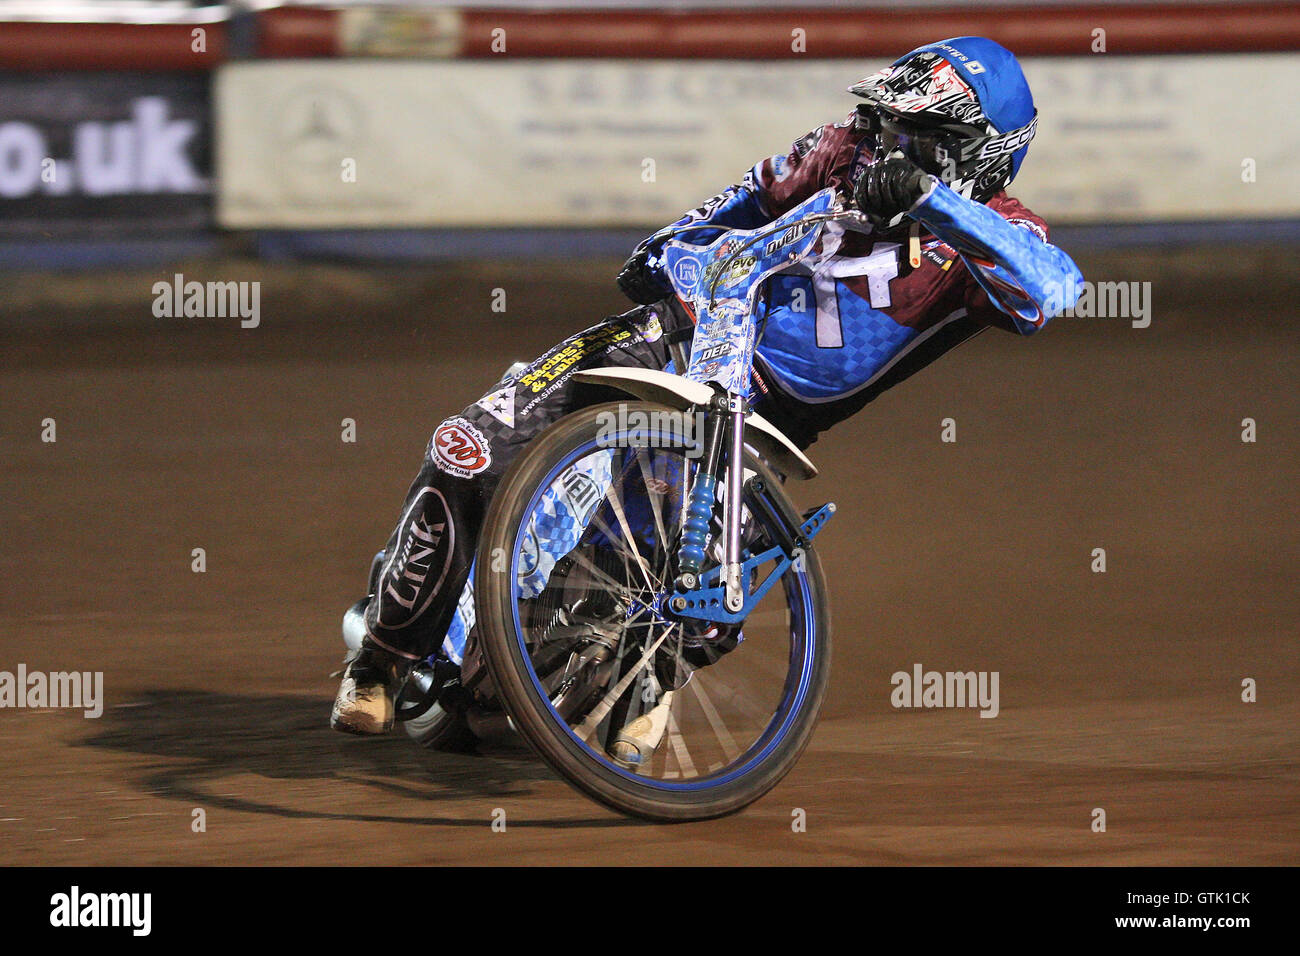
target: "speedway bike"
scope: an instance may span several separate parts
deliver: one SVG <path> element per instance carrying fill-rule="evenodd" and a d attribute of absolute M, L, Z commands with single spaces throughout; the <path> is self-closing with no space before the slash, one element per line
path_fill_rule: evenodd
<path fill-rule="evenodd" d="M 818 471 L 801 450 L 753 408 L 753 361 L 764 280 L 812 259 L 825 225 L 858 218 L 826 188 L 763 228 L 725 231 L 705 245 L 670 237 L 662 254 L 674 292 L 696 321 L 689 357 L 663 371 L 623 367 L 586 369 L 573 377 L 613 398 L 568 415 L 534 438 L 503 476 L 487 513 L 471 576 L 442 649 L 415 668 L 398 698 L 397 719 L 425 746 L 456 748 L 503 730 L 518 733 L 555 772 L 587 796 L 625 814 L 658 821 L 698 820 L 738 811 L 768 792 L 793 767 L 812 735 L 828 680 L 831 640 L 827 586 L 813 543 L 836 509 L 833 502 L 798 511 L 786 490 L 786 479 L 811 479 Z M 345 615 L 345 639 L 354 651 L 363 633 L 361 601 Z"/>

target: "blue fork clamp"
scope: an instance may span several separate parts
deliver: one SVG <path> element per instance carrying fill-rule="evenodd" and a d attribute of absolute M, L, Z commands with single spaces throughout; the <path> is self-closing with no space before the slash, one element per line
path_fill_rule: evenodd
<path fill-rule="evenodd" d="M 741 580 L 746 581 L 754 570 L 766 562 L 776 560 L 776 565 L 754 592 L 748 595 L 741 609 L 735 613 L 725 610 L 725 586 L 719 585 L 722 567 L 712 568 L 702 574 L 700 586 L 694 589 L 675 592 L 668 604 L 675 616 L 726 623 L 741 623 L 749 615 L 770 589 L 785 573 L 795 560 L 795 556 L 784 552 L 778 545 L 742 561 Z M 836 509 L 835 503 L 827 503 L 819 508 L 800 525 L 800 532 L 804 542 L 810 542 L 823 528 Z"/>

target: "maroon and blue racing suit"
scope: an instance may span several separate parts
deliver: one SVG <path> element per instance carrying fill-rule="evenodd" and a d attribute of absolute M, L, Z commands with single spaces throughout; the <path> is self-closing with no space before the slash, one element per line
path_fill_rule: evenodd
<path fill-rule="evenodd" d="M 1081 276 L 1068 255 L 1049 243 L 1046 222 L 1002 191 L 984 205 L 968 201 L 932 179 L 933 187 L 911 214 L 920 222 L 921 263 L 913 269 L 909 262 L 906 228 L 882 236 L 829 225 L 821 241 L 820 257 L 770 279 L 763 302 L 755 364 L 763 413 L 802 447 L 884 391 L 991 325 L 1028 335 L 1075 301 Z M 645 242 L 654 263 L 668 232 L 687 225 L 749 229 L 765 225 L 829 185 L 850 196 L 859 176 L 875 159 L 875 137 L 854 113 L 843 123 L 823 126 L 797 141 L 789 152 L 760 160 L 742 180 Z M 716 228 L 699 228 L 678 236 L 683 241 L 703 245 L 719 234 Z"/>

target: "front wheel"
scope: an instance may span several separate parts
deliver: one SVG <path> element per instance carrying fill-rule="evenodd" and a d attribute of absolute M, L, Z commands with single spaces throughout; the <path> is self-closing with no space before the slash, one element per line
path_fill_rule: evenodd
<path fill-rule="evenodd" d="M 479 545 L 476 578 L 483 655 L 493 682 L 517 729 L 550 765 L 576 788 L 617 811 L 659 821 L 701 820 L 737 811 L 769 791 L 791 769 L 811 737 L 829 676 L 830 623 L 821 565 L 811 548 L 785 571 L 739 626 L 673 616 L 669 608 L 679 538 L 698 461 L 684 437 L 691 430 L 683 414 L 662 406 L 630 402 L 592 407 L 566 417 L 534 440 L 506 474 L 494 497 Z M 746 557 L 772 549 L 771 538 L 746 507 L 741 536 Z M 764 478 L 762 495 L 784 496 L 781 484 L 758 459 L 746 454 L 745 471 Z M 747 587 L 753 594 L 776 564 L 751 568 Z M 717 537 L 725 502 L 717 502 L 709 560 L 718 562 Z"/>

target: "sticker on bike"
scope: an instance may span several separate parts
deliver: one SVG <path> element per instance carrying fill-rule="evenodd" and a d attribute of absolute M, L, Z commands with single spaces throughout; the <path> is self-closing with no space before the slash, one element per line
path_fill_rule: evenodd
<path fill-rule="evenodd" d="M 486 470 L 491 463 L 490 447 L 486 438 L 477 428 L 464 418 L 459 417 L 446 421 L 436 430 L 431 443 L 431 456 L 436 466 L 441 470 L 458 477 L 467 478 Z"/>

